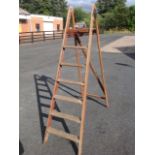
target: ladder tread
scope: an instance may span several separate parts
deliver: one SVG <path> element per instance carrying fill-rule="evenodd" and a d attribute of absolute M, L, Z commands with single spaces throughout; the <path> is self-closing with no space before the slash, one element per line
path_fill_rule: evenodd
<path fill-rule="evenodd" d="M 81 67 L 82 69 L 83 65 L 79 64 L 66 63 L 61 63 L 60 65 L 64 66 L 77 67 Z"/>
<path fill-rule="evenodd" d="M 73 121 L 77 123 L 80 123 L 81 121 L 79 117 L 72 115 L 60 112 L 58 112 L 54 110 L 54 111 L 51 112 L 51 115 L 54 116 L 61 118 L 67 119 L 71 121 Z"/>
<path fill-rule="evenodd" d="M 75 81 L 63 79 L 58 79 L 59 82 L 66 83 L 79 85 L 83 86 L 85 84 L 83 82 Z"/>
<path fill-rule="evenodd" d="M 74 46 L 70 45 L 66 45 L 62 47 L 66 48 L 77 49 L 87 49 L 87 47 L 85 46 Z"/>
<path fill-rule="evenodd" d="M 54 95 L 54 98 L 59 100 L 66 101 L 79 104 L 82 104 L 82 101 L 73 97 L 64 96 L 60 95 Z"/>
<path fill-rule="evenodd" d="M 48 127 L 47 130 L 48 133 L 61 137 L 75 142 L 78 143 L 79 143 L 79 139 L 78 136 L 71 134 L 65 132 L 51 127 Z"/>

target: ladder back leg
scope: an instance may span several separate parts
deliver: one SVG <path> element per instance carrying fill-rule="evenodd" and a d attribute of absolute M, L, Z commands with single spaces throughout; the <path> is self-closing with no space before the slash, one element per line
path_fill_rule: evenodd
<path fill-rule="evenodd" d="M 108 96 L 107 92 L 105 79 L 104 74 L 104 66 L 103 62 L 101 49 L 100 40 L 100 35 L 99 31 L 98 22 L 96 18 L 97 18 L 96 13 L 95 15 L 95 19 L 96 33 L 97 38 L 98 52 L 99 54 L 98 55 L 100 67 L 101 77 L 101 79 L 103 87 L 103 95 L 105 95 L 106 105 L 108 108 L 109 106 Z M 96 6 L 95 8 L 95 13 L 96 11 Z"/>

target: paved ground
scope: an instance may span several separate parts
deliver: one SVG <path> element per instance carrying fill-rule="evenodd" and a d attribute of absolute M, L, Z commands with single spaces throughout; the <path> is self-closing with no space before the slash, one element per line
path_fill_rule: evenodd
<path fill-rule="evenodd" d="M 102 48 L 103 51 L 105 52 L 118 53 L 122 53 L 122 49 L 124 49 L 123 52 L 126 53 L 130 53 L 134 50 L 135 46 L 134 48 L 135 44 L 135 37 L 133 36 L 125 36 L 123 37 L 122 37 L 116 40 L 111 42 L 111 43 L 108 44 L 103 47 Z M 132 51 L 131 49 L 132 47 Z"/>
<path fill-rule="evenodd" d="M 135 136 L 134 132 L 135 116 L 135 99 L 134 94 L 135 72 L 134 63 L 135 65 L 134 46 L 118 48 L 122 53 L 105 52 L 104 54 L 105 76 L 109 94 L 110 105 L 109 109 L 104 108 L 101 102 L 91 99 L 88 100 L 86 119 L 86 123 L 84 139 L 83 154 L 86 155 L 134 155 L 134 148 L 135 144 L 134 140 Z M 42 139 L 44 128 L 46 124 L 47 115 L 49 108 L 49 104 L 54 81 L 61 43 L 61 40 L 56 40 L 54 41 L 50 41 L 31 44 L 20 45 L 20 110 L 19 114 L 20 122 L 20 150 L 25 155 L 75 155 L 76 149 L 75 145 L 65 140 L 54 136 L 50 136 L 49 143 L 46 145 L 42 144 Z M 53 122 L 55 126 L 63 130 L 69 131 L 76 134 L 79 129 L 79 126 L 70 122 L 62 120 L 57 120 Z M 124 37 L 124 35 L 118 34 L 113 35 L 101 36 L 101 40 L 102 46 L 107 45 L 115 41 Z M 81 108 L 77 107 L 75 108 L 71 106 L 68 109 L 68 104 L 61 104 L 57 103 L 57 108 L 64 112 L 79 114 Z M 73 93 L 78 93 L 69 86 L 62 85 L 60 93 L 64 93 L 68 94 Z M 93 44 L 93 51 L 92 58 L 95 65 L 97 65 L 96 44 L 94 39 Z M 90 84 L 89 91 L 96 91 L 95 82 L 92 76 L 90 76 Z M 64 76 L 69 77 L 76 78 L 75 70 L 70 70 L 69 73 L 64 71 Z M 72 53 L 68 51 L 68 55 L 64 58 L 68 61 L 75 61 Z M 82 41 L 86 42 L 87 38 L 85 36 Z"/>

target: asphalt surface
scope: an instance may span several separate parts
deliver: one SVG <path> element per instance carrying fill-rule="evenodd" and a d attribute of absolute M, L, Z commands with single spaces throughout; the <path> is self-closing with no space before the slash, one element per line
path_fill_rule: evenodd
<path fill-rule="evenodd" d="M 109 96 L 110 108 L 106 109 L 102 104 L 102 102 L 93 98 L 89 98 L 87 102 L 86 122 L 85 127 L 83 151 L 83 155 L 134 155 L 135 149 L 135 98 L 134 94 L 135 76 L 135 63 L 134 48 L 129 48 L 125 48 L 121 49 L 123 53 L 104 53 L 103 56 L 105 72 L 105 77 Z M 75 144 L 61 138 L 51 135 L 48 144 L 43 144 L 42 140 L 44 132 L 44 126 L 46 126 L 47 116 L 49 108 L 50 99 L 52 95 L 52 90 L 54 82 L 61 44 L 62 40 L 53 40 L 51 41 L 41 42 L 30 44 L 24 44 L 20 45 L 19 53 L 20 67 L 20 92 L 19 96 L 20 104 L 19 118 L 20 124 L 20 133 L 19 137 L 20 149 L 20 154 L 27 155 L 75 155 L 77 148 Z M 79 131 L 79 124 L 56 118 L 53 125 L 58 128 L 77 135 Z M 79 115 L 80 113 L 80 107 L 65 103 L 64 104 L 57 102 L 57 109 L 63 112 Z M 116 34 L 112 35 L 101 36 L 101 46 L 105 45 L 125 35 Z M 78 89 L 69 85 L 61 85 L 60 94 L 64 93 L 72 95 L 78 94 Z M 63 74 L 64 77 L 73 79 L 77 78 L 77 73 L 74 68 L 69 70 L 65 70 Z M 93 77 L 90 73 L 89 84 L 89 91 L 101 93 L 97 88 Z M 98 62 L 97 55 L 97 51 L 95 39 L 93 41 L 92 56 L 92 60 L 97 67 Z M 73 52 L 68 52 L 65 58 L 66 61 L 75 61 Z M 82 40 L 86 43 L 88 37 L 83 37 Z M 73 42 L 69 41 L 70 45 Z M 129 52 L 123 52 L 127 50 Z M 96 67 L 96 70 L 100 68 Z M 81 60 L 83 62 L 82 57 Z"/>

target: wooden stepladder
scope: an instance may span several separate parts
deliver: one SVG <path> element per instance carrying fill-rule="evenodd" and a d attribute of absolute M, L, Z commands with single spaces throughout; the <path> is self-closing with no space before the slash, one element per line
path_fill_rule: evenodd
<path fill-rule="evenodd" d="M 90 25 L 89 29 L 76 29 L 75 26 L 74 10 L 70 7 L 68 11 L 65 30 L 60 55 L 57 71 L 56 78 L 53 90 L 53 96 L 51 100 L 49 114 L 48 113 L 48 118 L 47 125 L 44 138 L 44 143 L 48 142 L 49 133 L 69 140 L 77 143 L 78 145 L 78 155 L 82 155 L 82 151 L 83 139 L 85 122 L 86 112 L 86 107 L 87 97 L 90 96 L 102 99 L 105 99 L 105 104 L 108 108 L 109 104 L 108 103 L 108 98 L 104 77 L 103 66 L 101 49 L 100 46 L 100 38 L 98 24 L 96 19 L 97 17 L 96 10 L 96 6 L 92 4 L 91 18 Z M 65 132 L 51 127 L 52 123 L 53 117 L 57 117 L 69 120 L 78 123 L 80 123 L 80 131 L 79 136 L 78 136 L 71 134 Z M 66 102 L 78 104 L 81 106 L 81 117 L 79 117 L 67 114 L 61 112 L 57 112 L 55 108 L 56 104 L 57 103 L 55 102 L 60 100 Z M 78 99 L 74 97 L 70 97 L 66 96 L 58 95 L 58 91 L 60 84 L 60 83 L 71 84 L 80 86 L 81 94 L 81 99 Z M 90 60 L 91 60 L 91 54 L 92 38 L 94 30 L 95 30 L 97 37 L 98 53 L 101 75 L 100 79 L 95 69 Z M 99 85 L 103 93 L 103 96 L 100 96 L 88 93 L 88 86 L 89 70 L 90 68 Z M 62 79 L 62 75 L 61 77 L 63 67 L 73 67 L 78 69 L 79 81 L 73 81 L 65 79 Z M 64 56 L 65 52 L 68 48 L 76 51 L 76 63 L 68 63 L 64 61 Z M 86 32 L 87 30 L 89 33 L 88 41 L 88 45 L 87 46 L 83 46 L 81 42 L 78 34 Z M 82 63 L 81 65 L 79 59 L 80 49 L 86 61 L 85 66 L 85 70 L 84 79 L 82 79 L 81 72 L 81 68 L 83 67 Z M 68 34 L 72 35 L 74 38 L 75 45 L 73 46 L 67 45 L 67 36 Z M 72 29 L 69 28 L 71 20 L 72 20 Z"/>

